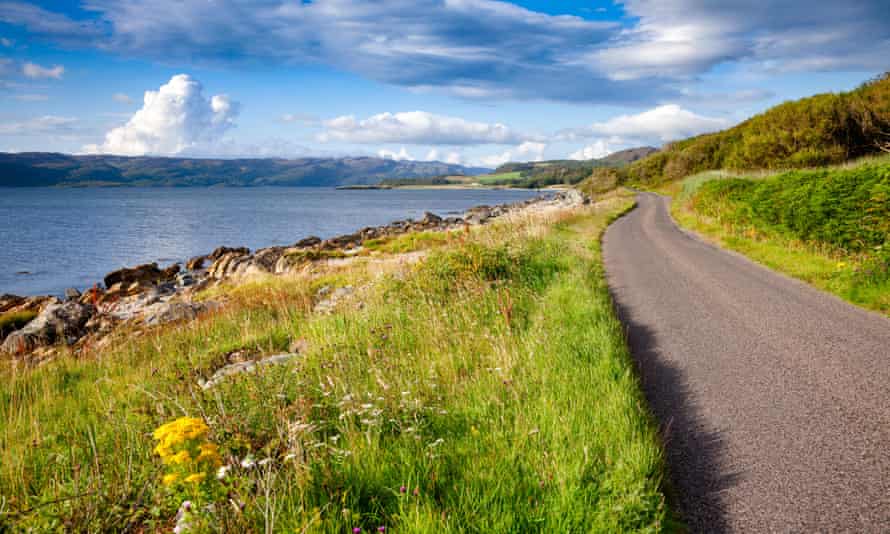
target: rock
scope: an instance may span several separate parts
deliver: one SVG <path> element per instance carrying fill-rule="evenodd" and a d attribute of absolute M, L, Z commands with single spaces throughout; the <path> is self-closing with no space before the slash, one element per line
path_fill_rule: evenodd
<path fill-rule="evenodd" d="M 184 272 L 178 274 L 176 278 L 176 282 L 178 286 L 183 287 L 187 287 L 192 285 L 195 283 L 194 276 L 188 272 Z"/>
<path fill-rule="evenodd" d="M 163 276 L 162 280 L 170 280 L 174 279 L 176 275 L 180 272 L 181 268 L 180 264 L 173 264 L 168 267 L 162 271 Z"/>
<path fill-rule="evenodd" d="M 442 223 L 443 219 L 437 215 L 433 213 L 429 212 L 425 212 L 423 217 L 420 222 L 425 225 L 437 225 Z"/>
<path fill-rule="evenodd" d="M 237 249 L 227 253 L 215 260 L 213 264 L 208 269 L 207 276 L 212 279 L 222 280 L 234 274 L 237 270 L 239 265 L 249 259 L 246 249 Z"/>
<path fill-rule="evenodd" d="M 306 248 L 315 246 L 319 245 L 322 241 L 319 237 L 314 236 L 310 236 L 303 239 L 294 244 L 293 247 L 302 248 Z"/>
<path fill-rule="evenodd" d="M 191 303 L 177 301 L 169 302 L 158 302 L 146 307 L 143 312 L 143 321 L 148 326 L 155 326 L 176 321 L 191 320 L 197 317 L 198 314 L 208 309 L 215 307 L 215 303 L 211 304 Z"/>
<path fill-rule="evenodd" d="M 247 255 L 250 253 L 249 249 L 245 247 L 241 247 L 233 248 L 222 246 L 224 247 L 219 247 L 206 257 L 206 258 L 210 260 L 215 261 L 226 255 L 235 253 L 240 256 Z"/>
<path fill-rule="evenodd" d="M 256 372 L 260 367 L 272 365 L 279 365 L 289 362 L 299 355 L 292 352 L 270 356 L 259 360 L 236 363 L 227 365 L 219 369 L 206 381 L 199 381 L 199 385 L 205 390 L 212 388 L 230 376 L 250 372 Z"/>
<path fill-rule="evenodd" d="M 8 294 L 0 295 L 0 313 L 6 312 L 8 310 L 21 304 L 25 302 L 25 298 L 16 295 Z"/>
<path fill-rule="evenodd" d="M 156 263 L 140 265 L 132 268 L 125 268 L 112 272 L 105 276 L 104 281 L 106 287 L 110 289 L 114 286 L 119 283 L 126 287 L 135 282 L 139 282 L 152 283 L 165 278 L 165 272 L 159 269 Z"/>
<path fill-rule="evenodd" d="M 276 264 L 287 249 L 286 247 L 270 247 L 263 249 L 257 250 L 250 262 L 251 266 L 262 272 L 274 273 Z"/>
<path fill-rule="evenodd" d="M 79 300 L 81 296 L 81 292 L 75 288 L 68 288 L 64 291 L 64 295 L 67 300 Z"/>
<path fill-rule="evenodd" d="M 187 261 L 186 265 L 186 269 L 191 271 L 198 270 L 202 269 L 205 262 L 207 258 L 206 256 L 198 256 L 191 258 Z"/>
<path fill-rule="evenodd" d="M 336 289 L 331 292 L 327 285 L 317 292 L 320 297 L 330 293 L 330 296 L 317 302 L 313 310 L 317 313 L 331 313 L 342 298 L 350 295 L 355 292 L 353 286 L 348 285 Z"/>
<path fill-rule="evenodd" d="M 470 209 L 466 212 L 464 219 L 467 223 L 476 225 L 478 224 L 482 224 L 492 217 L 491 207 L 486 206 L 481 206 Z"/>
<path fill-rule="evenodd" d="M 48 305 L 60 303 L 60 300 L 55 297 L 49 296 L 38 296 L 34 297 L 29 297 L 25 298 L 21 301 L 5 310 L 9 312 L 32 311 L 39 313 L 43 311 Z"/>
<path fill-rule="evenodd" d="M 85 333 L 85 325 L 96 311 L 92 306 L 73 301 L 62 303 L 52 303 L 46 306 L 41 313 L 24 327 L 10 334 L 0 347 L 0 352 L 13 355 L 27 353 L 38 347 L 48 346 L 61 342 L 71 345 Z"/>

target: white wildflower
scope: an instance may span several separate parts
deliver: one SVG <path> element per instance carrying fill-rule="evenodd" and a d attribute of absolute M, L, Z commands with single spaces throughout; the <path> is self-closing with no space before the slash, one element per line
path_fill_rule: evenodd
<path fill-rule="evenodd" d="M 240 463 L 241 467 L 245 469 L 249 469 L 255 466 L 256 462 L 252 455 L 247 455 Z"/>

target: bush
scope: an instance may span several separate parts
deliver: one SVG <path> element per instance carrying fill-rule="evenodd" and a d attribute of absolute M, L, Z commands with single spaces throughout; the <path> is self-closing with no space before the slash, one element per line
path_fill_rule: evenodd
<path fill-rule="evenodd" d="M 804 241 L 824 243 L 852 252 L 868 252 L 878 247 L 886 246 L 890 232 L 890 164 L 878 164 L 849 169 L 831 169 L 812 171 L 792 171 L 759 181 L 740 179 L 715 180 L 702 184 L 692 198 L 692 205 L 696 211 L 714 217 L 721 217 L 734 223 L 762 225 L 774 228 Z"/>

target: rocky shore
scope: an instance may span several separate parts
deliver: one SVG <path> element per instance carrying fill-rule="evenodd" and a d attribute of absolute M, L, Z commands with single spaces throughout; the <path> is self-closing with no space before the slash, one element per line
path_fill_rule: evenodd
<path fill-rule="evenodd" d="M 401 220 L 382 226 L 364 228 L 354 233 L 323 239 L 313 236 L 302 239 L 289 246 L 266 247 L 252 251 L 245 247 L 220 247 L 208 254 L 162 268 L 153 263 L 118 270 L 105 275 L 103 282 L 84 292 L 69 288 L 62 299 L 52 296 L 22 297 L 8 294 L 0 295 L 0 355 L 37 364 L 51 357 L 60 346 L 67 346 L 78 352 L 85 346 L 100 346 L 109 333 L 122 326 L 145 328 L 178 321 L 189 320 L 220 307 L 220 303 L 194 299 L 198 292 L 224 281 L 264 274 L 280 275 L 300 270 L 310 264 L 335 258 L 346 258 L 361 255 L 365 242 L 390 238 L 411 232 L 428 231 L 445 231 L 485 224 L 509 214 L 532 210 L 576 206 L 590 201 L 576 190 L 567 190 L 513 204 L 473 207 L 459 217 L 443 218 L 428 212 L 419 220 Z M 22 318 L 28 319 L 23 325 L 12 322 Z M 13 324 L 15 329 L 4 327 Z"/>

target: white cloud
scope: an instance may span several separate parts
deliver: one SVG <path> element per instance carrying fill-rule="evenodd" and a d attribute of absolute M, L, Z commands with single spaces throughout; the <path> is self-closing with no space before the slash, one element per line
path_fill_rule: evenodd
<path fill-rule="evenodd" d="M 0 135 L 52 135 L 67 134 L 72 132 L 78 120 L 72 117 L 66 117 L 50 115 L 46 115 L 22 121 L 14 122 L 0 123 Z"/>
<path fill-rule="evenodd" d="M 463 160 L 463 157 L 461 153 L 457 151 L 450 151 L 446 153 L 440 153 L 439 149 L 433 148 L 428 153 L 425 159 L 427 161 L 439 161 L 451 164 L 462 164 Z"/>
<path fill-rule="evenodd" d="M 378 156 L 383 159 L 390 159 L 398 161 L 409 160 L 414 160 L 410 153 L 409 154 L 404 146 L 402 146 L 399 152 L 394 152 L 386 149 L 382 149 L 377 152 Z"/>
<path fill-rule="evenodd" d="M 547 144 L 539 142 L 524 142 L 516 147 L 503 152 L 481 157 L 477 160 L 478 164 L 484 167 L 497 167 L 509 162 L 528 161 L 543 161 L 544 154 Z"/>
<path fill-rule="evenodd" d="M 674 104 L 667 104 L 633 115 L 621 115 L 602 122 L 596 122 L 587 127 L 565 130 L 559 133 L 558 138 L 565 140 L 573 140 L 600 137 L 611 138 L 612 142 L 622 142 L 661 143 L 726 128 L 730 124 L 726 119 L 703 116 L 692 112 Z"/>
<path fill-rule="evenodd" d="M 609 141 L 602 139 L 598 139 L 593 143 L 574 152 L 569 155 L 569 159 L 580 160 L 598 159 L 607 156 L 616 150 Z"/>
<path fill-rule="evenodd" d="M 497 144 L 507 144 L 518 143 L 528 140 L 528 136 L 515 132 L 503 124 L 493 123 L 472 122 L 462 118 L 439 115 L 421 111 L 394 113 L 382 113 L 360 120 L 351 115 L 337 117 L 324 122 L 325 131 L 318 135 L 318 139 L 323 142 L 338 141 L 367 144 L 382 143 L 394 143 L 442 145 Z"/>
<path fill-rule="evenodd" d="M 0 45 L 1 45 L 8 48 L 8 47 L 12 47 L 14 43 L 13 41 L 7 38 L 0 38 Z"/>
<path fill-rule="evenodd" d="M 238 113 L 238 104 L 225 95 L 216 95 L 209 99 L 203 97 L 203 87 L 199 82 L 184 73 L 173 77 L 156 91 L 145 91 L 143 108 L 135 113 L 125 125 L 115 128 L 107 133 L 103 144 L 83 147 L 86 152 L 108 153 L 126 155 L 173 155 L 191 151 L 201 151 L 203 145 L 217 141 L 225 131 L 234 126 L 234 120 Z"/>
<path fill-rule="evenodd" d="M 133 104 L 133 99 L 129 95 L 122 93 L 116 93 L 112 95 L 112 99 L 116 102 L 123 104 Z"/>
<path fill-rule="evenodd" d="M 22 73 L 27 77 L 33 79 L 46 79 L 50 78 L 55 79 L 61 79 L 65 71 L 64 65 L 55 65 L 52 67 L 44 67 L 34 63 L 26 62 L 22 66 Z"/>

